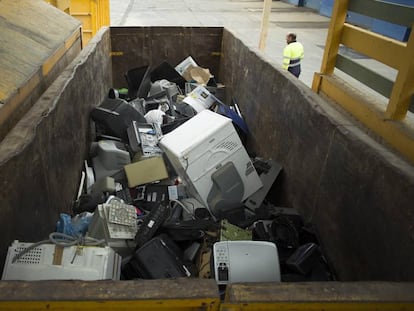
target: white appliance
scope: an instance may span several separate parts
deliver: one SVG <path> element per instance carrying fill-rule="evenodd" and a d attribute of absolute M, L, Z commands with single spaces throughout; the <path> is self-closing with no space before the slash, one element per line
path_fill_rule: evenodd
<path fill-rule="evenodd" d="M 211 111 L 212 110 L 204 110 L 174 130 L 162 137 L 159 142 L 159 146 L 165 153 L 177 172 L 183 179 L 188 189 L 190 196 L 194 197 L 211 210 L 207 199 L 213 186 L 213 182 L 212 175 L 227 164 L 232 163 L 240 177 L 243 190 L 240 194 L 240 202 L 244 200 L 252 194 L 262 187 L 262 183 L 232 123 L 231 119 Z"/>
<path fill-rule="evenodd" d="M 86 246 L 80 247 L 76 246 L 60 247 L 53 244 L 41 244 L 28 251 L 14 262 L 13 261 L 14 257 L 29 247 L 34 243 L 27 243 L 16 241 L 9 247 L 2 276 L 2 280 L 24 280 L 28 281 L 37 280 L 102 280 L 107 279 L 116 280 L 120 280 L 121 262 L 122 258 L 109 247 Z"/>
<path fill-rule="evenodd" d="M 263 241 L 223 241 L 214 243 L 213 247 L 214 273 L 217 284 L 224 284 L 248 282 L 280 282 L 280 268 L 277 248 L 274 243 Z"/>

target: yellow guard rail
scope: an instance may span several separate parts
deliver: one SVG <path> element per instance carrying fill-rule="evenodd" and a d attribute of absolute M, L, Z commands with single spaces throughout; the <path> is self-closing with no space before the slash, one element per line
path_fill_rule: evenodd
<path fill-rule="evenodd" d="M 404 26 L 412 29 L 414 18 L 414 8 L 373 0 L 336 0 L 333 7 L 332 16 L 320 72 L 315 73 L 312 88 L 316 92 L 327 96 L 337 103 L 403 155 L 414 163 L 414 117 L 408 109 L 414 93 L 414 35 L 412 31 L 407 42 L 399 41 L 347 23 L 346 18 L 348 10 L 392 23 Z M 397 70 L 397 76 L 394 82 L 384 77 L 339 54 L 339 48 L 341 44 Z M 334 68 L 341 69 L 372 89 L 385 96 L 389 99 L 385 104 L 380 101 L 379 97 L 369 96 L 363 90 L 353 86 L 335 73 Z"/>

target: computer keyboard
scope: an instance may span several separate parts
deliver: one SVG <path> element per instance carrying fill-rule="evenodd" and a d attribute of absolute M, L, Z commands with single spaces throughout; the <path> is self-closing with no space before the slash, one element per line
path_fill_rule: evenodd
<path fill-rule="evenodd" d="M 168 218 L 170 211 L 168 205 L 162 203 L 157 206 L 153 208 L 150 212 L 145 218 L 144 222 L 140 226 L 135 237 L 137 248 L 140 247 L 152 238 L 158 229 L 164 222 Z"/>
<path fill-rule="evenodd" d="M 123 188 L 123 189 L 116 191 L 115 194 L 116 197 L 123 200 L 124 202 L 128 204 L 132 204 L 133 203 L 133 199 L 130 193 L 130 192 L 129 188 Z"/>
<path fill-rule="evenodd" d="M 113 200 L 107 203 L 108 207 L 108 221 L 112 223 L 128 226 L 132 226 L 135 227 L 137 221 L 136 210 L 134 206 L 126 204 L 117 200 Z"/>

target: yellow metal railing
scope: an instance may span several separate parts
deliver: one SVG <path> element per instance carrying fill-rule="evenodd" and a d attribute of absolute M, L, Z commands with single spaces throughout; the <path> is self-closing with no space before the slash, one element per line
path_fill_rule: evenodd
<path fill-rule="evenodd" d="M 52 5 L 65 12 L 68 14 L 70 14 L 70 0 L 47 0 L 45 1 Z"/>
<path fill-rule="evenodd" d="M 49 3 L 61 10 L 64 11 L 80 21 L 82 24 L 82 38 L 83 46 L 85 46 L 89 41 L 97 32 L 102 26 L 110 26 L 110 15 L 109 0 L 45 0 Z"/>
<path fill-rule="evenodd" d="M 414 35 L 412 31 L 407 42 L 399 41 L 347 23 L 346 18 L 348 10 L 360 10 L 369 16 L 412 28 L 414 21 L 414 8 L 407 7 L 374 0 L 336 0 L 333 8 L 331 22 L 328 34 L 320 72 L 315 73 L 312 88 L 315 92 L 323 94 L 332 99 L 407 158 L 414 162 L 414 123 L 413 116 L 407 113 L 414 94 Z M 361 64 L 356 64 L 338 54 L 339 48 L 341 44 L 394 69 L 398 72 L 395 81 L 390 81 L 367 68 L 359 68 Z M 361 90 L 352 85 L 334 73 L 334 68 L 346 69 L 354 66 L 361 75 L 352 76 L 371 88 L 380 82 L 389 83 L 388 92 L 386 87 L 374 89 L 389 99 L 384 108 L 373 98 L 368 96 Z M 342 68 L 338 65 L 342 63 Z"/>

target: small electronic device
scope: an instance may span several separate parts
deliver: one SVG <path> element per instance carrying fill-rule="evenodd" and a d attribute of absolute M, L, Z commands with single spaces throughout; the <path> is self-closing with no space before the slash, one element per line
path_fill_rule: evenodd
<path fill-rule="evenodd" d="M 145 119 L 143 115 L 136 109 L 126 101 L 122 99 L 118 98 L 114 99 L 106 98 L 101 105 L 97 107 L 92 110 L 91 115 L 92 120 L 96 123 L 103 133 L 104 134 L 114 136 L 119 138 L 123 140 L 123 141 L 127 141 L 127 129 L 130 125 L 133 120 L 140 122 L 145 123 Z"/>
<path fill-rule="evenodd" d="M 92 185 L 91 189 L 91 193 L 102 193 L 100 192 L 109 193 L 114 193 L 116 189 L 115 186 L 115 182 L 114 178 L 107 176 L 98 180 Z"/>
<path fill-rule="evenodd" d="M 134 152 L 142 151 L 142 156 L 147 157 L 159 155 L 162 153 L 158 145 L 158 135 L 153 125 L 146 123 L 138 123 L 133 121 L 131 125 L 127 131 L 129 141 L 131 148 Z"/>
<path fill-rule="evenodd" d="M 176 84 L 182 89 L 184 89 L 186 81 L 185 80 L 175 69 L 175 68 L 165 61 L 164 61 L 156 67 L 152 69 L 151 74 L 151 82 L 153 82 L 159 80 L 165 79 Z"/>
<path fill-rule="evenodd" d="M 160 203 L 150 211 L 150 212 L 145 218 L 144 222 L 140 226 L 136 234 L 135 238 L 137 249 L 143 245 L 153 237 L 158 229 L 164 222 L 168 217 L 170 213 L 170 210 L 167 204 Z"/>
<path fill-rule="evenodd" d="M 116 184 L 115 182 L 115 196 L 123 201 L 128 204 L 133 204 L 134 200 L 131 195 L 130 190 L 127 186 L 117 182 Z"/>
<path fill-rule="evenodd" d="M 154 97 L 156 98 L 160 95 L 164 93 L 170 98 L 176 98 L 177 95 L 181 93 L 179 89 L 176 84 L 169 81 L 165 79 L 161 79 L 163 80 L 154 81 L 151 86 L 150 92 L 149 93 L 150 97 Z"/>
<path fill-rule="evenodd" d="M 316 265 L 322 261 L 320 249 L 316 244 L 312 243 L 308 243 L 298 247 L 294 253 L 287 259 L 286 263 L 287 267 L 294 271 L 304 275 L 307 275 Z"/>
<path fill-rule="evenodd" d="M 264 161 L 260 159 L 254 159 L 254 165 L 259 174 L 261 180 L 264 186 L 251 195 L 244 203 L 246 207 L 253 211 L 261 206 L 269 191 L 282 169 L 282 166 L 278 163 L 272 160 Z"/>
<path fill-rule="evenodd" d="M 147 210 L 152 210 L 152 209 L 157 207 L 160 203 L 168 204 L 169 200 L 169 186 L 164 184 L 147 184 L 145 187 L 143 200 L 142 201 L 142 207 Z"/>
<path fill-rule="evenodd" d="M 127 204 L 112 196 L 104 204 L 100 204 L 95 211 L 88 229 L 88 236 L 98 239 L 104 239 L 108 245 L 120 253 L 124 252 L 124 248 L 128 249 L 135 246 L 134 240 L 137 230 L 137 216 L 135 207 Z"/>
<path fill-rule="evenodd" d="M 9 248 L 3 273 L 2 280 L 24 280 L 28 281 L 43 280 L 102 280 L 107 279 L 116 280 L 120 280 L 121 264 L 121 257 L 117 254 L 109 247 L 81 246 L 75 246 L 61 247 L 54 244 L 41 244 L 28 251 L 19 258 L 13 262 L 14 257 L 34 244 L 15 241 Z"/>
<path fill-rule="evenodd" d="M 84 181 L 86 185 L 86 192 L 90 194 L 92 186 L 95 182 L 95 176 L 93 171 L 93 167 L 89 166 L 87 160 L 84 161 L 85 171 L 85 181 Z M 84 185 L 85 184 L 81 183 L 80 188 L 80 194 L 83 190 Z M 79 192 L 78 193 L 79 195 Z"/>
<path fill-rule="evenodd" d="M 125 73 L 125 78 L 127 82 L 128 86 L 128 98 L 131 99 L 140 98 L 144 98 L 147 96 L 151 86 L 151 82 L 150 78 L 151 68 L 150 66 L 144 66 L 140 67 L 132 68 Z"/>
<path fill-rule="evenodd" d="M 93 167 L 95 174 L 96 180 L 100 179 L 107 176 L 111 176 L 116 173 L 123 169 L 123 167 L 131 162 L 130 154 L 126 149 L 123 143 L 111 140 L 101 140 L 96 143 L 97 155 L 92 158 Z"/>
<path fill-rule="evenodd" d="M 274 243 L 263 241 L 220 241 L 213 244 L 213 262 L 215 279 L 218 284 L 227 284 L 239 282 L 280 282 L 280 268 L 277 248 Z"/>
<path fill-rule="evenodd" d="M 161 279 L 183 277 L 190 277 L 191 273 L 182 260 L 183 255 L 181 249 L 166 235 L 160 235 L 153 238 L 146 243 L 134 253 L 130 260 L 125 266 L 123 273 L 126 277 L 132 279 L 137 277 L 147 279 Z"/>
<path fill-rule="evenodd" d="M 223 219 L 220 224 L 220 241 L 231 240 L 231 241 L 240 240 L 249 241 L 247 240 L 252 240 L 252 234 L 251 230 L 249 230 L 243 229 L 228 222 L 228 220 L 224 219 Z"/>
<path fill-rule="evenodd" d="M 199 201 L 194 198 L 189 197 L 191 198 L 185 198 L 180 200 L 180 202 L 184 205 L 183 208 L 183 214 L 182 216 L 184 220 L 194 219 L 196 214 L 197 209 L 202 210 L 200 209 L 206 210 L 205 205 L 204 205 Z"/>

